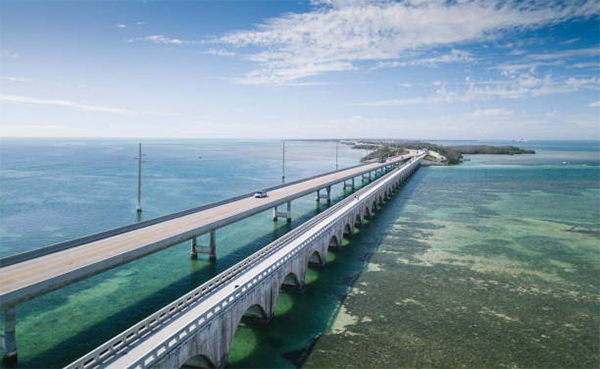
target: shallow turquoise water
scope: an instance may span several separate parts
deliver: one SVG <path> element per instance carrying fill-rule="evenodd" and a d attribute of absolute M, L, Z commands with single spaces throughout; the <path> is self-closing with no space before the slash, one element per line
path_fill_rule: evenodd
<path fill-rule="evenodd" d="M 179 245 L 53 292 L 17 306 L 17 341 L 21 366 L 54 367 L 68 363 L 245 257 L 326 208 L 324 204 L 316 205 L 313 194 L 293 202 L 293 221 L 291 225 L 272 222 L 270 212 L 262 213 L 217 231 L 217 263 L 211 264 L 202 257 L 195 261 L 189 259 L 189 244 Z M 135 206 L 137 178 L 135 157 L 137 148 L 136 142 L 92 140 L 3 140 L 0 146 L 0 249 L 3 256 L 28 250 L 136 221 Z M 281 183 L 281 143 L 277 141 L 211 141 L 146 142 L 144 146 L 145 160 L 143 171 L 143 220 Z M 291 181 L 335 169 L 335 143 L 295 142 L 286 143 L 286 179 Z M 339 168 L 358 164 L 363 152 L 339 145 Z M 333 188 L 334 203 L 344 195 L 340 185 Z"/>
<path fill-rule="evenodd" d="M 354 284 L 359 290 L 348 295 L 336 320 L 348 322 L 341 333 L 327 327 L 306 363 L 308 367 L 345 367 L 351 365 L 381 367 L 598 367 L 600 339 L 600 210 L 600 144 L 545 143 L 536 155 L 510 156 L 471 156 L 472 161 L 459 166 L 421 168 L 385 209 L 390 215 L 375 221 L 380 238 L 370 260 L 378 269 L 363 272 Z"/>
<path fill-rule="evenodd" d="M 308 366 L 342 366 L 368 359 L 383 366 L 495 365 L 532 366 L 541 349 L 533 339 L 546 339 L 549 324 L 554 328 L 548 358 L 559 364 L 585 366 L 589 361 L 568 361 L 567 356 L 597 358 L 598 335 L 587 337 L 598 330 L 598 292 L 600 213 L 600 144 L 596 143 L 532 142 L 526 145 L 540 151 L 534 156 L 471 156 L 472 161 L 456 167 L 422 168 L 340 251 L 329 254 L 327 267 L 308 270 L 307 287 L 297 292 L 282 292 L 273 322 L 267 327 L 241 326 L 237 331 L 230 359 L 230 367 L 295 367 L 309 358 Z M 204 260 L 189 261 L 189 245 L 177 246 L 20 305 L 17 310 L 20 366 L 55 367 L 73 360 L 290 229 L 285 223 L 271 223 L 269 214 L 261 214 L 217 231 L 218 262 L 213 266 Z M 0 146 L 0 219 L 2 254 L 25 250 L 135 221 L 135 143 L 122 141 L 49 141 L 2 142 Z M 145 144 L 144 217 L 153 217 L 279 183 L 281 144 L 275 141 L 176 141 Z M 334 144 L 307 142 L 288 143 L 288 180 L 292 180 L 334 169 Z M 293 202 L 294 226 L 318 212 L 312 195 Z M 344 166 L 355 165 L 362 153 L 340 145 L 340 158 Z M 488 331 L 475 341 L 461 326 L 472 320 Z M 474 348 L 487 353 L 478 360 L 465 359 Z M 509 325 L 514 318 L 529 324 L 515 328 Z M 448 347 L 455 337 L 460 337 L 462 344 Z M 335 190 L 336 199 L 343 195 L 339 185 Z M 561 316 L 577 317 L 571 321 L 561 321 Z M 368 355 L 377 351 L 379 359 Z"/>

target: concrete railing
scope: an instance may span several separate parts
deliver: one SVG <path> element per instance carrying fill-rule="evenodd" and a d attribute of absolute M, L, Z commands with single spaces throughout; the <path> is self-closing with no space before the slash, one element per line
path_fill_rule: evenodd
<path fill-rule="evenodd" d="M 64 250 L 124 233 L 156 224 L 202 211 L 233 202 L 252 196 L 255 192 L 251 192 L 230 198 L 170 214 L 147 220 L 82 237 L 39 248 L 32 250 L 0 258 L 0 267 L 4 267 L 35 258 Z M 263 189 L 266 191 L 271 191 L 314 179 L 372 164 L 362 164 L 325 173 L 270 187 Z M 400 156 L 369 170 L 365 171 L 366 172 L 375 170 L 379 168 L 405 160 L 406 156 Z M 365 172 L 356 174 L 356 176 L 360 175 Z"/>
<path fill-rule="evenodd" d="M 207 282 L 156 312 L 69 365 L 65 368 L 74 369 L 86 369 L 101 366 L 118 354 L 150 333 L 176 317 L 193 305 L 195 305 L 225 285 L 228 281 L 254 266 L 265 258 L 284 247 L 292 240 L 296 238 L 315 225 L 333 215 L 338 211 L 352 202 L 355 198 L 349 197 L 339 202 L 330 208 L 276 240 L 272 243 L 221 273 Z M 301 250 L 333 227 L 337 227 L 343 220 L 345 216 L 356 208 L 372 201 L 377 195 L 377 190 L 403 173 L 418 165 L 423 156 L 412 159 L 403 167 L 386 175 L 377 181 L 366 186 L 355 193 L 361 197 L 369 191 L 375 190 L 360 200 L 356 205 L 337 216 L 335 221 L 322 228 L 251 280 L 238 288 L 192 322 L 173 335 L 162 344 L 138 360 L 131 368 L 145 368 L 150 366 L 166 353 L 193 332 L 206 324 L 220 311 L 254 287 L 263 279 L 281 267 L 291 258 Z"/>

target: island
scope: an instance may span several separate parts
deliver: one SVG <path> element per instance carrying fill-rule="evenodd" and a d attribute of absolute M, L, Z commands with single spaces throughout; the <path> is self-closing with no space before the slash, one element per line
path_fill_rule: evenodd
<path fill-rule="evenodd" d="M 361 160 L 364 162 L 379 160 L 394 156 L 408 153 L 412 150 L 424 150 L 429 154 L 426 158 L 427 162 L 443 165 L 455 165 L 463 162 L 463 154 L 482 154 L 505 155 L 528 154 L 535 154 L 534 150 L 523 149 L 515 146 L 468 145 L 441 145 L 420 141 L 392 140 L 363 140 L 357 141 L 345 140 L 341 143 L 352 145 L 352 149 L 363 149 L 372 150 Z"/>

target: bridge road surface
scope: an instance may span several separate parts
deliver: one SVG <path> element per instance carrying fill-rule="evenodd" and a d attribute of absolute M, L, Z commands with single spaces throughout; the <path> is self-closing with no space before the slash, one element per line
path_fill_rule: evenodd
<path fill-rule="evenodd" d="M 142 368 L 146 366 L 143 361 L 150 353 L 155 354 L 165 342 L 169 342 L 187 327 L 208 311 L 213 310 L 234 292 L 239 291 L 238 287 L 243 286 L 258 276 L 286 255 L 309 239 L 314 234 L 334 222 L 346 212 L 354 207 L 360 200 L 356 198 L 347 204 L 301 233 L 295 238 L 291 240 L 284 246 L 245 271 L 236 276 L 205 299 L 192 308 L 168 323 L 163 327 L 142 338 L 130 348 L 126 348 L 123 353 L 117 354 L 112 358 L 100 364 L 99 366 L 112 369 L 131 368 Z M 384 183 L 372 188 L 360 195 L 363 199 L 376 192 Z M 67 368 L 73 368 L 75 363 L 71 363 Z"/>
<path fill-rule="evenodd" d="M 405 155 L 392 158 L 385 163 L 374 163 L 348 169 L 317 177 L 269 191 L 268 198 L 255 198 L 251 196 L 193 213 L 70 248 L 20 262 L 0 268 L 0 309 L 4 310 L 19 303 L 83 279 L 157 251 L 191 239 L 196 236 L 227 225 L 331 185 L 407 159 L 414 155 Z"/>
<path fill-rule="evenodd" d="M 168 340 L 176 333 L 180 331 L 195 320 L 204 313 L 217 305 L 236 290 L 238 286 L 243 286 L 249 282 L 292 250 L 305 241 L 313 234 L 313 230 L 317 230 L 323 228 L 337 218 L 338 214 L 342 214 L 360 200 L 355 199 L 349 204 L 332 215 L 312 227 L 297 238 L 293 240 L 279 250 L 267 257 L 249 270 L 228 282 L 227 285 L 218 290 L 209 297 L 190 310 L 186 312 L 166 326 L 153 333 L 132 349 L 128 350 L 126 354 L 118 355 L 116 360 L 110 363 L 105 367 L 112 369 L 133 368 L 136 363 L 147 354 L 155 349 Z M 363 194 L 364 198 L 369 194 Z"/>

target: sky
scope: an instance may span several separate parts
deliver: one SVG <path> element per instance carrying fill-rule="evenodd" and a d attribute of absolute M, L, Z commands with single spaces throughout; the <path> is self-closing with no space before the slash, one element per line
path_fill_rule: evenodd
<path fill-rule="evenodd" d="M 208 1 L 57 1 L 1 0 L 0 5 L 0 137 L 253 138 L 389 138 L 422 139 L 600 139 L 600 0 L 454 0 L 448 1 L 420 0 Z"/>

